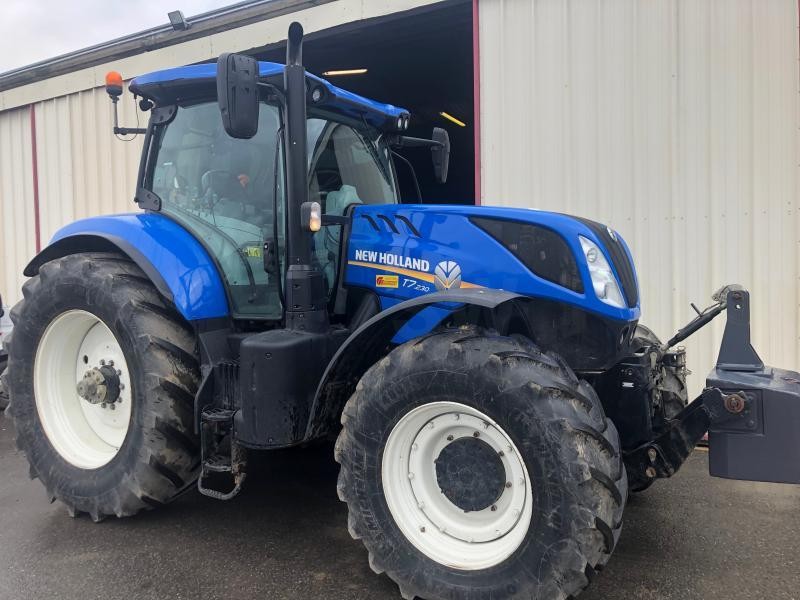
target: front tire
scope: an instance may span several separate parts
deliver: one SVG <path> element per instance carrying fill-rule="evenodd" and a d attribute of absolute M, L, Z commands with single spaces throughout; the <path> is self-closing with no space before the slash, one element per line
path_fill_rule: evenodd
<path fill-rule="evenodd" d="M 194 333 L 188 324 L 161 297 L 141 270 L 133 262 L 112 253 L 75 254 L 46 263 L 23 287 L 24 299 L 10 312 L 14 326 L 9 343 L 9 364 L 7 377 L 10 399 L 8 413 L 14 420 L 17 444 L 29 460 L 31 476 L 40 478 L 51 500 L 61 500 L 73 516 L 84 511 L 97 521 L 109 515 L 123 517 L 169 502 L 197 479 L 199 456 L 198 442 L 193 432 L 193 402 L 199 379 Z"/>
<path fill-rule="evenodd" d="M 337 492 L 349 508 L 348 529 L 353 537 L 364 541 L 373 571 L 384 572 L 398 584 L 403 598 L 569 598 L 586 587 L 592 574 L 606 563 L 618 540 L 628 488 L 616 429 L 605 416 L 593 388 L 578 379 L 559 357 L 539 351 L 528 339 L 504 337 L 474 327 L 437 333 L 400 345 L 364 375 L 342 413 L 343 428 L 336 445 L 336 459 L 341 465 Z"/>

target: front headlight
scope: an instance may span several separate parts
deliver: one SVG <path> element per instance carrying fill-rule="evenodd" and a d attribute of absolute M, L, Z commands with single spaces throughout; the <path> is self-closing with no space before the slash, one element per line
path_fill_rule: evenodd
<path fill-rule="evenodd" d="M 583 236 L 578 236 L 587 262 L 595 294 L 602 301 L 610 305 L 621 308 L 625 308 L 626 304 L 615 276 L 604 254 L 596 244 Z"/>

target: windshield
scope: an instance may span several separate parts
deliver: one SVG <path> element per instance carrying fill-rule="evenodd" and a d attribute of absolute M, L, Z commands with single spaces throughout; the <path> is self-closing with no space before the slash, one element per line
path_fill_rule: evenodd
<path fill-rule="evenodd" d="M 275 223 L 283 224 L 283 217 L 273 213 L 275 193 L 279 194 L 278 210 L 283 206 L 283 177 L 275 178 L 276 152 L 281 153 L 278 142 L 279 118 L 278 107 L 261 103 L 258 133 L 248 140 L 230 138 L 224 130 L 216 101 L 179 108 L 173 121 L 163 130 L 156 142 L 157 157 L 153 170 L 151 188 L 162 200 L 162 212 L 173 216 L 202 240 L 217 261 L 226 280 L 235 316 L 264 318 L 281 318 L 282 312 L 278 279 L 264 271 L 263 251 L 264 241 L 275 241 Z M 278 168 L 282 170 L 282 161 L 279 155 Z M 283 238 L 283 227 L 278 234 Z"/>

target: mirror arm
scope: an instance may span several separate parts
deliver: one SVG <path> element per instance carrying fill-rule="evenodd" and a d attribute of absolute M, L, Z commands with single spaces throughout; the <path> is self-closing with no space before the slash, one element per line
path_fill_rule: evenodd
<path fill-rule="evenodd" d="M 389 145 L 393 148 L 429 147 L 433 148 L 438 147 L 444 147 L 444 144 L 436 140 L 406 136 L 396 136 L 389 141 Z"/>
<path fill-rule="evenodd" d="M 350 224 L 351 220 L 349 216 L 332 215 L 322 214 L 322 226 L 337 225 L 345 225 Z"/>

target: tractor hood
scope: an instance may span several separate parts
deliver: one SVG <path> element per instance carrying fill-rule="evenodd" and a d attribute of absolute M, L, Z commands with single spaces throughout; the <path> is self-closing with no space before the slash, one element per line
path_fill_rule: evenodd
<path fill-rule="evenodd" d="M 375 206 L 359 205 L 354 209 L 352 229 L 347 250 L 345 280 L 350 285 L 373 288 L 382 299 L 384 306 L 434 291 L 468 287 L 501 289 L 572 306 L 605 319 L 630 323 L 638 320 L 640 314 L 638 285 L 630 251 L 622 237 L 607 226 L 582 218 L 544 211 L 510 208 L 440 205 L 409 205 Z M 598 283 L 598 270 L 605 263 L 607 284 Z"/>

